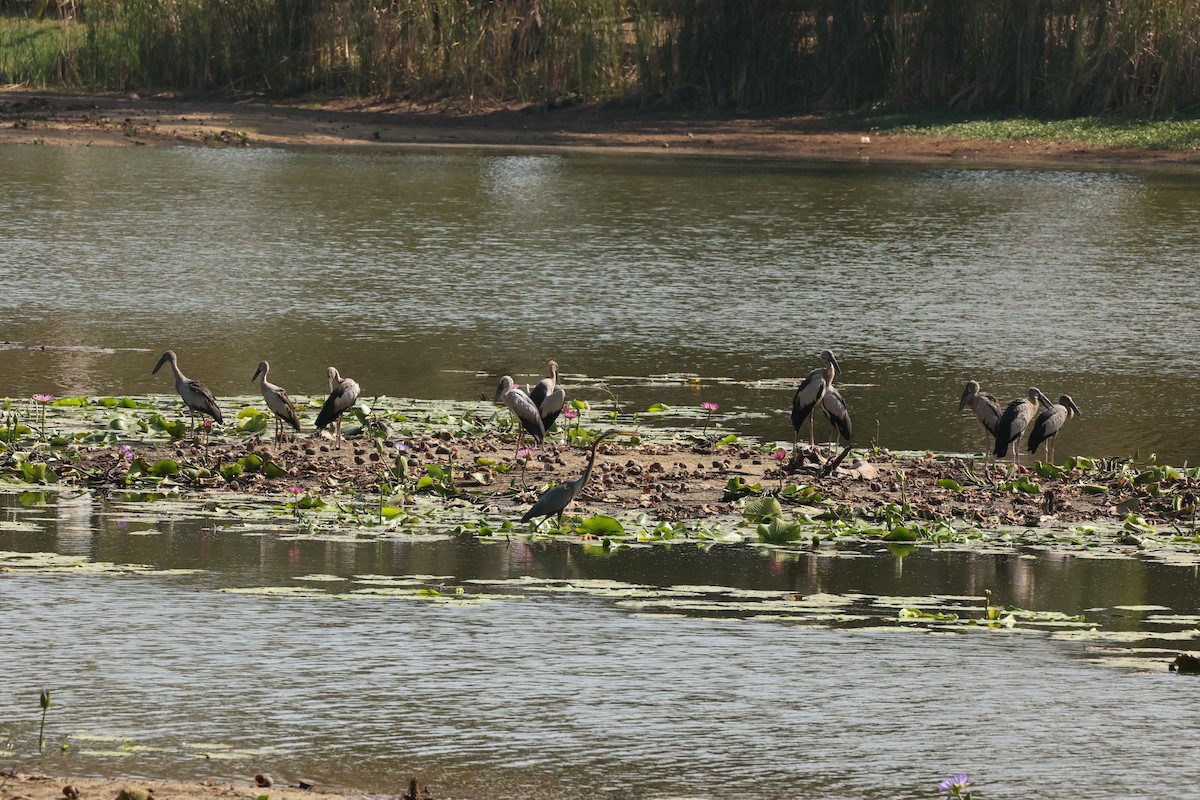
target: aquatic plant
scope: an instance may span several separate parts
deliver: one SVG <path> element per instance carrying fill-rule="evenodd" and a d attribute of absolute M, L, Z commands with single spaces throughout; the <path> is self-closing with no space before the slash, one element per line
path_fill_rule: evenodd
<path fill-rule="evenodd" d="M 41 723 L 39 729 L 39 753 L 44 749 L 44 729 L 47 712 L 51 704 L 51 692 L 47 689 L 43 689 L 40 694 L 39 701 L 42 712 L 41 719 Z"/>
<path fill-rule="evenodd" d="M 46 439 L 45 428 L 46 405 L 54 400 L 54 396 L 47 394 L 36 394 L 32 397 L 38 405 L 39 429 L 39 438 L 44 441 Z"/>
<path fill-rule="evenodd" d="M 938 791 L 944 793 L 953 798 L 961 798 L 964 800 L 970 800 L 972 794 L 967 790 L 971 783 L 970 775 L 964 773 L 960 773 L 947 777 L 938 784 Z"/>
<path fill-rule="evenodd" d="M 445 467 L 435 464 L 426 464 L 426 474 L 417 480 L 416 491 L 426 490 L 444 497 L 457 496 L 460 492 L 454 481 L 454 466 L 452 462 Z"/>
<path fill-rule="evenodd" d="M 520 468 L 519 477 L 522 486 L 525 486 L 525 474 L 528 462 L 534 455 L 535 451 L 529 448 L 520 448 L 515 455 Z M 514 484 L 517 479 L 514 479 Z"/>
<path fill-rule="evenodd" d="M 716 412 L 719 408 L 718 404 L 714 402 L 701 402 L 701 407 L 706 413 L 704 421 L 704 426 L 701 434 L 702 438 L 706 438 L 707 434 L 707 428 L 711 421 L 712 414 Z"/>

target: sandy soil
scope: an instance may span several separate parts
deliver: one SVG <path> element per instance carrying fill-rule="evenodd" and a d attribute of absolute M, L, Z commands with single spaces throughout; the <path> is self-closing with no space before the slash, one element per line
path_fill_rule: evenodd
<path fill-rule="evenodd" d="M 327 145 L 376 147 L 392 145 L 497 146 L 508 148 L 590 148 L 762 158 L 804 158 L 996 162 L 1139 163 L 1200 164 L 1200 151 L 1099 149 L 1067 141 L 984 141 L 882 134 L 866 131 L 825 131 L 820 118 L 800 115 L 763 117 L 739 116 L 704 117 L 680 113 L 665 114 L 581 104 L 547 110 L 507 107 L 478 110 L 350 100 L 292 104 L 183 99 L 165 96 L 48 94 L 10 87 L 0 91 L 0 143 L 93 146 L 190 145 L 197 146 Z"/>
<path fill-rule="evenodd" d="M 4 800 L 253 800 L 267 794 L 273 800 L 355 800 L 368 797 L 365 793 L 329 793 L 316 786 L 307 790 L 296 787 L 275 785 L 266 788 L 257 786 L 249 779 L 243 786 L 212 782 L 185 782 L 111 778 L 107 779 L 60 777 L 18 772 L 0 772 L 0 797 Z M 414 800 L 433 800 L 423 787 L 418 788 L 414 798 L 409 791 L 399 790 L 397 796 Z"/>

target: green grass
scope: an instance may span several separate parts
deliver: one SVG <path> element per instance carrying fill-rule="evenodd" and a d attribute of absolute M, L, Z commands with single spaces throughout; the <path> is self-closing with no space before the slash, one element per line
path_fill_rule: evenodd
<path fill-rule="evenodd" d="M 77 47 L 81 29 L 55 21 L 38 21 L 17 17 L 0 17 L 0 83 L 21 83 L 37 86 L 60 85 L 71 83 L 66 72 L 70 62 L 64 57 Z"/>
<path fill-rule="evenodd" d="M 813 124 L 830 130 L 867 130 L 901 135 L 954 137 L 969 140 L 1031 140 L 1070 141 L 1098 147 L 1191 150 L 1200 148 L 1200 118 L 1147 119 L 1131 115 L 1084 115 L 1068 117 L 1003 116 L 997 115 L 975 116 L 964 114 L 894 113 L 832 114 Z"/>

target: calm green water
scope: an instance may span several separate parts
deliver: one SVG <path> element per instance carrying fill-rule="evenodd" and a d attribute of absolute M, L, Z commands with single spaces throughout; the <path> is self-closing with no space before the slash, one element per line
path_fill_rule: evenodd
<path fill-rule="evenodd" d="M 271 359 L 272 378 L 297 394 L 322 393 L 329 363 L 358 379 L 367 394 L 464 399 L 491 392 L 502 372 L 530 380 L 556 357 L 577 397 L 603 399 L 602 378 L 632 407 L 720 402 L 722 424 L 767 439 L 790 439 L 788 378 L 805 375 L 824 346 L 839 353 L 860 444 L 955 451 L 978 446 L 978 425 L 955 410 L 963 381 L 973 377 L 1007 400 L 1034 384 L 1052 396 L 1069 392 L 1086 414 L 1061 435 L 1057 455 L 1155 453 L 1176 463 L 1200 458 L 1195 415 L 1200 181 L 1195 173 L 953 168 L 422 151 L 81 149 L 0 148 L 0 340 L 24 345 L 0 348 L 0 395 L 167 393 L 169 380 L 148 374 L 162 349 L 176 349 L 183 370 L 223 395 L 247 395 L 256 362 Z M 886 598 L 982 595 L 1033 610 L 1083 614 L 1099 631 L 1143 631 L 1141 605 L 1196 614 L 1195 570 L 1141 561 L 1057 557 L 1044 552 L 958 553 L 921 549 L 904 558 L 870 547 L 854 557 L 763 552 L 749 546 L 636 550 L 605 556 L 565 545 L 447 540 L 358 544 L 296 540 L 287 525 L 250 530 L 185 516 L 148 523 L 91 497 L 28 507 L 0 493 L 0 549 L 199 571 L 182 575 L 0 574 L 0 765 L 59 772 L 248 780 L 255 772 L 395 795 L 415 773 L 441 796 L 483 800 L 615 797 L 928 798 L 942 776 L 966 769 L 990 797 L 1142 797 L 1156 784 L 1191 797 L 1200 777 L 1178 754 L 1200 708 L 1190 680 L 1135 668 L 1189 643 L 1147 635 L 1132 662 L 1114 667 L 1105 648 L 1039 631 L 940 635 L 901 629 Z M 361 585 L 360 575 L 430 575 L 450 589 L 517 578 L 608 579 L 660 589 L 697 585 L 861 597 L 850 610 L 864 620 L 830 627 L 769 619 L 735 607 L 716 612 L 644 607 L 596 594 L 536 592 L 465 607 L 396 600 L 232 595 L 221 589 L 308 586 L 331 597 Z M 47 753 L 36 756 L 37 691 L 54 689 Z M 688 389 L 650 378 L 678 371 L 745 382 Z"/>
<path fill-rule="evenodd" d="M 597 377 L 687 372 L 747 380 L 804 376 L 827 345 L 840 355 L 859 443 L 906 449 L 960 450 L 978 446 L 977 426 L 955 409 L 963 382 L 972 377 L 1006 401 L 1036 384 L 1049 395 L 1072 394 L 1086 416 L 1063 432 L 1057 454 L 1128 455 L 1155 452 L 1174 462 L 1200 459 L 1196 414 L 1200 276 L 1192 264 L 1200 245 L 1200 173 L 1184 172 L 1085 171 L 667 159 L 605 155 L 512 155 L 484 152 L 41 148 L 2 148 L 0 339 L 40 345 L 114 347 L 117 353 L 0 350 L 0 395 L 162 392 L 170 382 L 148 372 L 163 349 L 178 350 L 182 369 L 222 394 L 244 394 L 258 359 L 270 358 L 273 378 L 296 393 L 320 392 L 329 363 L 358 379 L 368 394 L 467 398 L 492 389 L 504 371 L 532 380 L 553 356 L 567 373 Z M 771 439 L 789 439 L 786 384 L 771 389 L 624 387 L 620 398 L 633 404 L 718 402 L 728 412 L 758 414 L 728 424 Z M 578 396 L 603 396 L 576 380 Z"/>

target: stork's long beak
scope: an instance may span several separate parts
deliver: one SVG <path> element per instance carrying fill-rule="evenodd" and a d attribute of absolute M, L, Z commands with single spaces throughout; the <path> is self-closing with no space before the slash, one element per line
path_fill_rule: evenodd
<path fill-rule="evenodd" d="M 1082 414 L 1079 409 L 1072 399 L 1070 402 L 1070 407 L 1073 411 L 1076 416 L 1082 418 Z"/>
<path fill-rule="evenodd" d="M 840 376 L 842 370 L 838 361 L 835 356 L 831 355 L 830 361 L 835 373 L 835 377 Z"/>
<path fill-rule="evenodd" d="M 160 359 L 153 370 L 152 369 L 152 374 L 156 374 L 163 365 L 169 360 L 165 353 Z"/>
<path fill-rule="evenodd" d="M 262 372 L 261 368 L 257 368 L 251 380 L 251 382 L 253 382 L 258 379 L 259 376 Z"/>
<path fill-rule="evenodd" d="M 1041 405 L 1048 409 L 1053 407 L 1054 403 L 1042 392 L 1040 390 L 1036 390 L 1039 403 Z"/>
<path fill-rule="evenodd" d="M 968 401 L 970 393 L 970 388 L 965 388 L 960 401 L 959 410 L 960 412 L 965 409 L 965 406 Z"/>

